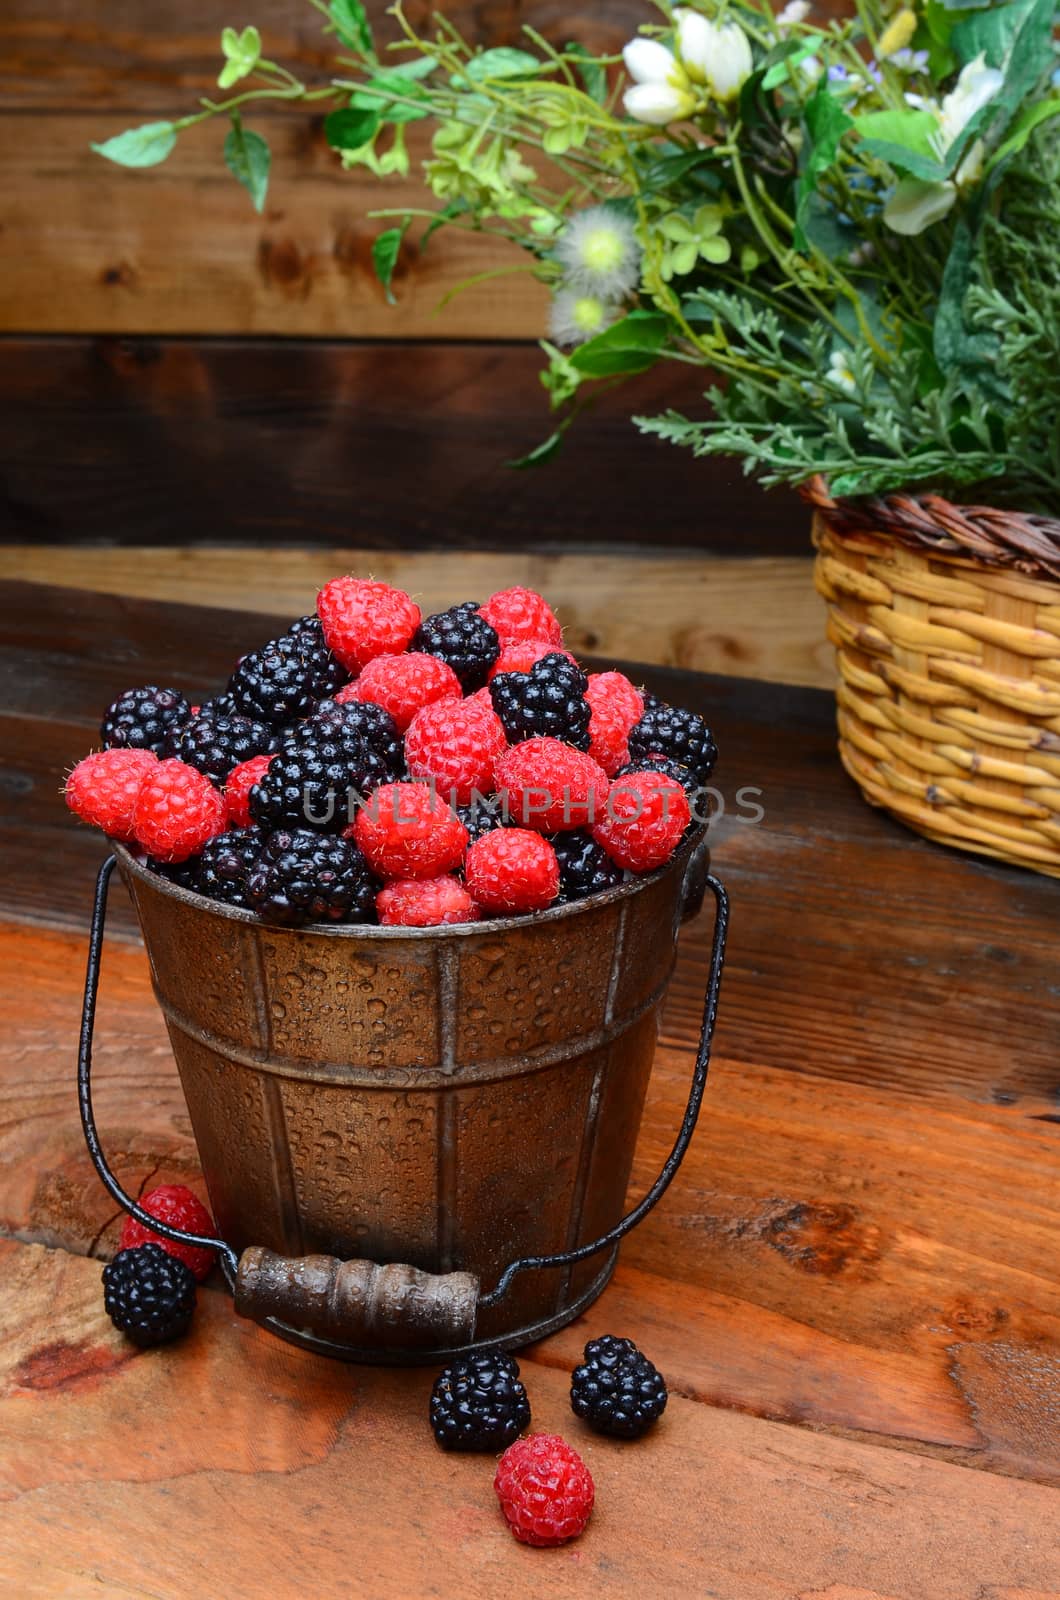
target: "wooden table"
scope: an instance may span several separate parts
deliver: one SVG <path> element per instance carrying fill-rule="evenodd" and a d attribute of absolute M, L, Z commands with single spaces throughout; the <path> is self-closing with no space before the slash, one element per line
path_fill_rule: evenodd
<path fill-rule="evenodd" d="M 221 1287 L 207 1286 L 192 1335 L 172 1348 L 137 1354 L 102 1313 L 98 1261 L 114 1248 L 119 1223 L 82 1150 L 74 1093 L 74 1050 L 90 889 L 101 841 L 69 821 L 57 796 L 63 770 L 92 745 L 100 707 L 127 683 L 164 680 L 198 692 L 215 687 L 240 649 L 273 633 L 271 619 L 10 583 L 0 586 L 3 747 L 0 816 L 4 854 L 0 1195 L 0 1592 L 17 1596 L 237 1600 L 306 1595 L 312 1600 L 685 1595 L 723 1600 L 1043 1600 L 1060 1595 L 1060 1291 L 1056 1276 L 1060 1186 L 1060 990 L 1056 961 L 1060 884 L 931 847 L 865 807 L 838 767 L 827 694 L 651 670 L 644 676 L 668 697 L 709 710 L 718 732 L 729 815 L 718 832 L 714 865 L 733 891 L 734 921 L 715 1063 L 701 1126 L 683 1171 L 662 1204 L 626 1244 L 612 1286 L 583 1319 L 522 1358 L 537 1428 L 561 1431 L 583 1450 L 596 1479 L 599 1504 L 587 1536 L 559 1552 L 528 1551 L 512 1542 L 493 1504 L 490 1460 L 439 1453 L 424 1422 L 431 1374 L 344 1367 L 290 1348 L 237 1318 Z M 197 1178 L 196 1151 L 142 950 L 120 893 L 101 994 L 97 1107 L 109 1151 L 128 1188 Z M 633 1447 L 589 1435 L 567 1409 L 567 1378 L 585 1340 L 607 1330 L 633 1336 L 667 1374 L 672 1402 L 658 1431 Z M 710 934 L 707 915 L 685 933 L 631 1185 L 639 1192 L 668 1146 L 684 1099 Z M 760 803 L 761 822 L 728 819 Z"/>

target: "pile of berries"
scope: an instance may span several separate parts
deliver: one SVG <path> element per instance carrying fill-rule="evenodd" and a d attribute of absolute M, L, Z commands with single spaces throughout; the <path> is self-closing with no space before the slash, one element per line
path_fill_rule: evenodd
<path fill-rule="evenodd" d="M 603 892 L 632 874 L 652 872 L 667 862 L 692 824 L 691 798 L 707 782 L 717 757 L 713 737 L 702 717 L 648 697 L 620 672 L 584 673 L 563 643 L 559 622 L 540 594 L 518 587 L 426 617 L 408 595 L 382 583 L 341 576 L 321 589 L 316 611 L 238 662 L 223 692 L 195 707 L 175 688 L 148 686 L 127 690 L 107 710 L 100 729 L 104 747 L 75 766 L 64 790 L 69 807 L 186 889 L 281 925 L 353 922 L 420 927 L 529 913 Z"/>

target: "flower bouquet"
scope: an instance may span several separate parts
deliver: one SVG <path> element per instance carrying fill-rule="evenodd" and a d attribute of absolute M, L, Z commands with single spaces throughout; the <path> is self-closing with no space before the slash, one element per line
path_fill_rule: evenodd
<path fill-rule="evenodd" d="M 383 209 L 373 261 L 389 297 L 401 248 L 426 249 L 440 226 L 500 235 L 528 258 L 496 271 L 528 270 L 551 289 L 543 378 L 555 424 L 524 465 L 544 463 L 592 396 L 665 360 L 704 368 L 703 414 L 636 416 L 639 428 L 702 455 L 735 455 L 763 485 L 798 485 L 817 507 L 818 571 L 839 653 L 841 752 L 866 794 L 927 833 L 1051 870 L 1060 870 L 1060 601 L 1060 524 L 1054 521 L 1060 486 L 1059 98 L 1051 0 L 909 6 L 866 0 L 846 19 L 816 19 L 807 0 L 773 11 L 765 0 L 712 0 L 660 12 L 615 58 L 525 32 L 525 46 L 476 49 L 440 14 L 423 34 L 394 6 L 395 38 L 377 45 L 360 0 L 313 0 L 336 38 L 336 76 L 312 87 L 264 56 L 256 28 L 223 31 L 222 97 L 181 119 L 127 131 L 96 148 L 122 165 L 149 166 L 167 157 L 185 126 L 217 115 L 229 119 L 224 159 L 261 209 L 269 177 L 268 143 L 243 118 L 269 99 L 325 107 L 324 134 L 346 168 L 366 167 L 381 179 L 410 172 L 409 126 L 426 124 L 421 174 L 432 205 Z M 950 494 L 991 504 L 954 505 Z"/>

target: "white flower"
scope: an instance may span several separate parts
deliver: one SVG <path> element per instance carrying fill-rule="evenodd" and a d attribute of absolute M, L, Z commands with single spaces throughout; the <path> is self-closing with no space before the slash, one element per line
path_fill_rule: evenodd
<path fill-rule="evenodd" d="M 834 385 L 850 395 L 856 393 L 857 383 L 847 355 L 843 350 L 836 349 L 831 354 L 827 371 L 825 375 L 826 381 Z"/>
<path fill-rule="evenodd" d="M 777 15 L 775 20 L 779 31 L 782 33 L 792 26 L 800 24 L 805 20 L 812 10 L 809 0 L 788 0 L 788 2 Z"/>
<path fill-rule="evenodd" d="M 574 288 L 591 292 L 608 299 L 620 299 L 634 287 L 639 277 L 641 253 L 631 220 L 621 213 L 602 205 L 584 209 L 570 218 L 556 244 L 555 255 L 565 268 L 565 281 Z"/>
<path fill-rule="evenodd" d="M 1004 75 L 1000 70 L 986 66 L 984 52 L 963 67 L 953 90 L 944 97 L 940 107 L 937 143 L 940 156 L 948 151 L 974 116 L 997 95 L 1004 82 Z"/>
<path fill-rule="evenodd" d="M 959 190 L 972 186 L 978 182 L 982 175 L 986 153 L 986 146 L 981 138 L 974 139 L 954 172 L 954 181 Z"/>
<path fill-rule="evenodd" d="M 624 106 L 629 115 L 644 123 L 661 126 L 688 116 L 695 107 L 695 99 L 688 76 L 671 51 L 657 41 L 638 37 L 625 46 L 623 53 L 626 68 L 634 82 L 624 95 Z"/>
<path fill-rule="evenodd" d="M 694 81 L 705 85 L 719 101 L 726 102 L 735 98 L 753 70 L 753 60 L 750 42 L 737 23 L 716 24 L 697 12 L 685 8 L 674 11 L 674 19 L 677 26 L 677 48 L 683 66 Z"/>
<path fill-rule="evenodd" d="M 865 265 L 875 258 L 875 247 L 871 240 L 863 240 L 853 249 L 849 252 L 848 259 L 850 265 L 854 267 Z"/>
<path fill-rule="evenodd" d="M 619 308 L 596 295 L 571 288 L 561 288 L 553 297 L 550 310 L 550 332 L 552 340 L 559 346 L 574 346 L 589 340 L 613 324 L 619 313 Z"/>
<path fill-rule="evenodd" d="M 800 60 L 795 68 L 796 74 L 812 84 L 816 83 L 821 77 L 825 70 L 822 61 L 815 55 L 811 55 Z"/>
<path fill-rule="evenodd" d="M 947 215 L 955 202 L 957 193 L 955 184 L 951 181 L 929 182 L 907 176 L 901 180 L 886 202 L 883 213 L 884 222 L 895 232 L 907 236 L 916 236 Z"/>

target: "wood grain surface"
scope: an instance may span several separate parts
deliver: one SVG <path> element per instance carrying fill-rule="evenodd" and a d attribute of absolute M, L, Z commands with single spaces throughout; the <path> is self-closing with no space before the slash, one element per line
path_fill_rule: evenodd
<path fill-rule="evenodd" d="M 834 760 L 831 700 L 823 693 L 652 668 L 642 675 L 668 698 L 710 709 L 722 749 L 723 788 L 760 787 L 761 821 L 721 820 L 713 863 L 734 894 L 734 924 L 715 1062 L 701 1126 L 677 1183 L 627 1244 L 612 1286 L 578 1323 L 528 1352 L 523 1364 L 537 1427 L 561 1431 L 583 1449 L 597 1480 L 599 1510 L 585 1539 L 554 1556 L 517 1549 L 491 1503 L 491 1462 L 440 1456 L 422 1420 L 430 1375 L 347 1369 L 287 1348 L 235 1318 L 222 1288 L 207 1284 L 193 1336 L 165 1352 L 133 1354 L 102 1315 L 96 1258 L 113 1249 L 118 1222 L 83 1153 L 71 1085 L 85 924 L 99 840 L 67 819 L 55 791 L 63 768 L 84 750 L 106 688 L 161 677 L 200 689 L 219 677 L 244 630 L 271 632 L 269 618 L 6 584 L 0 591 L 0 846 L 5 864 L 0 950 L 0 1234 L 0 1575 L 25 1596 L 330 1596 L 692 1594 L 723 1600 L 1055 1600 L 1060 1593 L 1060 1295 L 1056 1286 L 1060 1118 L 1055 961 L 1058 884 L 948 852 L 909 835 L 862 803 Z M 130 1188 L 198 1178 L 191 1132 L 146 966 L 126 911 L 108 942 L 98 1020 L 98 1111 L 107 1149 Z M 667 1374 L 674 1395 L 663 1423 L 642 1445 L 625 1449 L 584 1433 L 565 1407 L 565 1382 L 585 1339 L 608 1330 L 634 1336 Z M 684 934 L 630 1188 L 642 1192 L 681 1117 L 710 931 L 703 918 Z"/>

